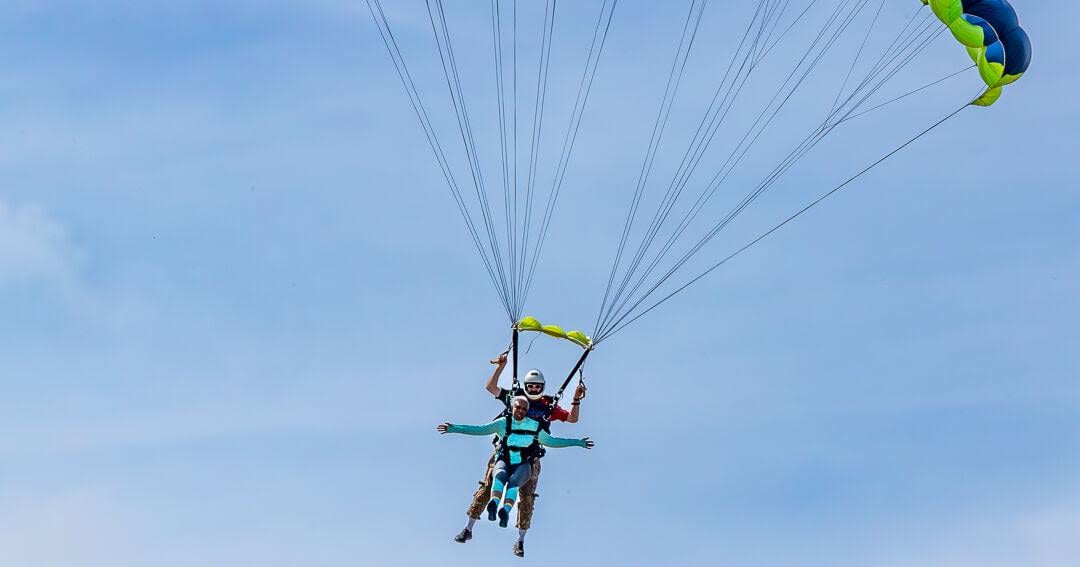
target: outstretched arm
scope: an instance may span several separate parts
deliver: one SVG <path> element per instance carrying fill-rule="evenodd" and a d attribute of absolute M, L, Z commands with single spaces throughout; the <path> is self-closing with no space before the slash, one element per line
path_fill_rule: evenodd
<path fill-rule="evenodd" d="M 465 425 L 445 423 L 437 426 L 437 430 L 441 433 L 456 433 L 470 435 L 489 435 L 505 430 L 505 418 L 501 417 L 485 425 Z"/>
<path fill-rule="evenodd" d="M 590 449 L 596 444 L 587 437 L 582 439 L 564 438 L 552 436 L 545 431 L 541 430 L 538 436 L 538 440 L 542 445 L 553 448 L 560 448 L 576 446 Z"/>
<path fill-rule="evenodd" d="M 497 358 L 491 362 L 497 366 L 485 385 L 486 390 L 494 396 L 498 397 L 500 394 L 500 389 L 498 385 L 498 380 L 506 365 L 507 361 L 507 353 L 503 353 Z"/>

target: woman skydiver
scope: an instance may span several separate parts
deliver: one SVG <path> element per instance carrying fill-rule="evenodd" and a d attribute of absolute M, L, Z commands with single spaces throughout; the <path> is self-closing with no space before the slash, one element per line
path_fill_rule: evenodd
<path fill-rule="evenodd" d="M 594 442 L 588 438 L 577 439 L 554 437 L 542 429 L 540 422 L 527 415 L 531 401 L 526 396 L 517 396 L 511 400 L 511 417 L 500 417 L 486 425 L 459 425 L 444 423 L 437 426 L 438 433 L 457 433 L 471 435 L 499 435 L 499 440 L 495 466 L 493 470 L 490 498 L 487 505 L 488 519 L 494 521 L 497 515 L 501 527 L 507 527 L 509 515 L 517 499 L 519 488 L 530 480 L 532 472 L 532 463 L 537 457 L 541 445 L 554 448 L 577 446 L 589 449 L 594 448 Z"/>
<path fill-rule="evenodd" d="M 537 369 L 527 373 L 520 388 L 531 401 L 526 415 L 541 422 L 541 428 L 550 432 L 550 423 L 557 421 L 576 423 L 579 417 L 581 401 L 587 393 L 584 384 L 579 383 L 573 395 L 572 411 L 558 405 L 554 397 L 544 394 L 544 377 Z M 518 539 L 514 547 L 515 556 L 524 557 L 524 538 L 531 525 L 536 495 L 536 488 L 541 470 L 542 458 L 533 458 L 530 480 L 520 487 L 516 504 L 517 516 Z M 488 461 L 485 472 L 466 511 L 467 525 L 452 539 L 458 543 L 465 543 L 472 539 L 472 529 L 488 504 L 492 486 L 492 473 L 498 456 L 495 452 Z M 508 389 L 498 387 L 498 381 L 508 361 L 507 353 L 504 352 L 490 362 L 496 367 L 484 388 L 508 408 L 515 393 Z"/>

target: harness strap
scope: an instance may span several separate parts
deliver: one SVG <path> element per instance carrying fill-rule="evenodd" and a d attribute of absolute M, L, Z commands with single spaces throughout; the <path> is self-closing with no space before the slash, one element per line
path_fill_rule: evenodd
<path fill-rule="evenodd" d="M 513 419 L 510 414 L 504 417 L 505 428 L 504 429 L 505 433 L 500 442 L 500 458 L 509 465 L 511 464 L 510 452 L 515 451 L 521 454 L 522 459 L 522 463 L 528 462 L 534 457 L 536 457 L 541 450 L 538 439 L 538 435 L 540 430 L 539 425 L 537 430 L 529 430 L 513 429 L 512 424 Z M 508 441 L 510 435 L 516 433 L 530 435 L 533 437 L 532 441 L 528 446 L 522 447 L 514 447 L 509 445 Z"/>

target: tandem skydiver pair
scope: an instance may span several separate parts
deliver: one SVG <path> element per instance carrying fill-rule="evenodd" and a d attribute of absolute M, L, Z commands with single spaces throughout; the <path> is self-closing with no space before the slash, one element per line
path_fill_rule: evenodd
<path fill-rule="evenodd" d="M 575 446 L 590 449 L 595 445 L 588 437 L 578 439 L 554 437 L 550 433 L 550 422 L 555 421 L 578 422 L 581 401 L 585 396 L 586 388 L 580 382 L 575 391 L 570 411 L 557 405 L 557 398 L 543 394 L 545 383 L 543 375 L 539 370 L 530 370 L 522 380 L 523 393 L 498 387 L 498 380 L 507 363 L 505 352 L 492 362 L 497 365 L 485 388 L 509 408 L 503 415 L 484 425 L 440 424 L 436 429 L 441 433 L 458 433 L 470 435 L 496 435 L 494 452 L 489 460 L 485 474 L 467 510 L 468 524 L 453 540 L 463 544 L 471 539 L 473 526 L 485 509 L 489 520 L 498 520 L 501 527 L 507 527 L 510 513 L 516 504 L 518 509 L 517 519 L 518 537 L 513 547 L 513 554 L 524 557 L 524 537 L 531 524 L 536 486 L 540 472 L 540 462 L 545 447 L 558 448 Z"/>

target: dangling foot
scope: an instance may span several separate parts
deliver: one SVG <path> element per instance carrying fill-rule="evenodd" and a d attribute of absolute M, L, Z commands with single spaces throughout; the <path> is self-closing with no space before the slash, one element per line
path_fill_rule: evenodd
<path fill-rule="evenodd" d="M 494 521 L 496 518 L 497 511 L 499 507 L 498 500 L 492 498 L 489 502 L 486 508 L 489 521 Z"/>
<path fill-rule="evenodd" d="M 524 557 L 525 554 L 524 551 L 523 541 L 519 540 L 520 541 L 516 541 L 513 547 L 513 554 L 518 557 Z"/>
<path fill-rule="evenodd" d="M 505 507 L 498 510 L 499 526 L 503 528 L 507 528 L 509 517 L 509 508 Z"/>
<path fill-rule="evenodd" d="M 472 539 L 472 532 L 469 528 L 464 528 L 460 533 L 454 536 L 453 540 L 458 543 L 464 543 Z"/>

